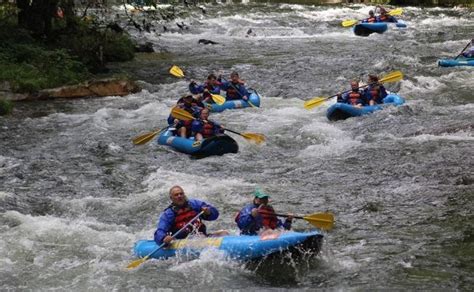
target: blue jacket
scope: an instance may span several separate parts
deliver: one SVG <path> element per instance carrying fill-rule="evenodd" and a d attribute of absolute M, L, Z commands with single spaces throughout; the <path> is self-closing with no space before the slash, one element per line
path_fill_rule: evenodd
<path fill-rule="evenodd" d="M 472 47 L 470 48 L 462 54 L 465 58 L 474 58 L 474 46 L 470 46 Z"/>
<path fill-rule="evenodd" d="M 163 239 L 168 235 L 173 226 L 175 222 L 175 213 L 172 208 L 172 206 L 167 207 L 161 215 L 160 214 L 159 220 L 157 225 L 157 229 L 154 234 L 154 239 L 157 244 L 160 245 L 163 243 Z M 209 216 L 201 215 L 200 219 L 211 221 L 217 220 L 219 213 L 217 209 L 211 205 L 205 202 L 194 199 L 188 199 L 188 204 L 195 212 L 199 213 L 204 206 L 210 208 L 211 213 Z M 176 236 L 177 239 L 181 239 L 187 236 L 186 232 L 182 232 Z"/>
<path fill-rule="evenodd" d="M 383 99 L 388 95 L 386 90 L 384 86 L 382 85 L 378 85 L 380 89 L 379 96 L 374 100 L 376 104 L 380 104 L 383 103 Z M 370 85 L 364 90 L 364 94 L 367 101 L 369 101 L 373 99 L 373 98 L 371 95 L 370 91 L 373 86 L 371 85 Z"/>
<path fill-rule="evenodd" d="M 212 86 L 205 82 L 205 83 L 201 85 L 197 85 L 196 83 L 190 83 L 189 85 L 189 89 L 192 94 L 199 94 L 203 93 L 206 88 L 208 88 L 210 94 L 220 94 L 221 89 L 220 86 Z"/>
<path fill-rule="evenodd" d="M 256 235 L 259 230 L 263 228 L 262 220 L 263 222 L 263 216 L 259 214 L 257 217 L 253 217 L 251 213 L 252 209 L 260 207 L 252 203 L 245 206 L 239 213 L 236 218 L 236 222 L 238 226 L 241 231 L 241 234 L 250 235 Z M 278 220 L 277 227 L 282 227 L 286 229 L 291 229 L 291 222 L 287 220 L 283 223 L 279 218 Z"/>
<path fill-rule="evenodd" d="M 244 95 L 245 96 L 249 97 L 249 93 L 246 88 L 243 84 L 235 84 L 231 82 L 227 81 L 223 81 L 225 82 L 221 82 L 221 89 L 225 91 L 226 91 L 226 99 L 231 100 L 242 99 Z"/>
<path fill-rule="evenodd" d="M 366 98 L 364 91 L 360 90 L 356 91 L 360 94 L 360 98 L 358 99 L 357 100 L 356 104 L 361 104 L 364 106 L 368 104 L 368 100 Z M 351 91 L 342 95 L 342 98 L 338 100 L 338 102 L 347 103 L 347 104 L 351 104 L 349 96 L 353 92 Z"/>

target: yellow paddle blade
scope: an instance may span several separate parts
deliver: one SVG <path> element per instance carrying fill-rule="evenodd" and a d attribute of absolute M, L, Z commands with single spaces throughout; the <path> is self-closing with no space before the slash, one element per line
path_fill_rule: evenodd
<path fill-rule="evenodd" d="M 191 114 L 183 109 L 175 107 L 174 106 L 171 112 L 172 117 L 173 117 L 180 120 L 186 121 L 195 119 Z"/>
<path fill-rule="evenodd" d="M 241 134 L 245 139 L 253 141 L 258 144 L 265 142 L 266 138 L 263 134 L 255 133 L 243 133 Z"/>
<path fill-rule="evenodd" d="M 216 104 L 220 105 L 224 104 L 226 100 L 223 96 L 215 94 L 211 94 L 211 97 Z"/>
<path fill-rule="evenodd" d="M 399 8 L 392 10 L 387 13 L 392 16 L 397 16 L 402 14 L 403 13 L 403 9 L 402 8 Z"/>
<path fill-rule="evenodd" d="M 403 73 L 400 71 L 394 71 L 386 75 L 381 79 L 378 81 L 382 83 L 389 82 L 396 82 L 402 80 L 403 76 Z"/>
<path fill-rule="evenodd" d="M 151 132 L 141 135 L 140 135 L 132 139 L 134 145 L 142 145 L 147 143 L 155 138 L 161 131 L 160 129 L 159 131 Z"/>
<path fill-rule="evenodd" d="M 346 20 L 341 23 L 343 27 L 349 27 L 354 25 L 358 23 L 360 21 L 356 20 Z"/>
<path fill-rule="evenodd" d="M 183 78 L 185 76 L 183 71 L 178 66 L 174 65 L 170 68 L 169 73 L 176 77 L 181 78 Z"/>
<path fill-rule="evenodd" d="M 136 260 L 130 263 L 127 267 L 127 269 L 133 269 L 137 267 L 147 260 L 148 258 L 148 256 L 147 255 L 146 257 Z"/>
<path fill-rule="evenodd" d="M 307 221 L 314 226 L 324 230 L 329 230 L 333 228 L 334 222 L 334 215 L 330 213 L 315 213 L 317 214 L 313 214 L 306 216 L 302 218 Z"/>
<path fill-rule="evenodd" d="M 309 100 L 304 103 L 304 108 L 308 110 L 320 105 L 328 98 L 320 97 L 316 97 L 314 98 Z"/>

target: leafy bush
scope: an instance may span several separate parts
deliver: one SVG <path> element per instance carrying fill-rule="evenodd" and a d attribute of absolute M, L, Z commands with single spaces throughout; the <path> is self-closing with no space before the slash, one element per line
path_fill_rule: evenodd
<path fill-rule="evenodd" d="M 30 44 L 3 43 L 0 47 L 0 80 L 5 80 L 9 81 L 14 91 L 19 92 L 34 92 L 44 88 L 56 87 L 61 85 L 78 83 L 84 80 L 89 76 L 86 67 L 69 55 L 63 50 L 47 50 L 36 45 Z"/>
<path fill-rule="evenodd" d="M 10 101 L 0 98 L 0 115 L 5 115 L 10 113 L 13 107 L 13 103 Z"/>

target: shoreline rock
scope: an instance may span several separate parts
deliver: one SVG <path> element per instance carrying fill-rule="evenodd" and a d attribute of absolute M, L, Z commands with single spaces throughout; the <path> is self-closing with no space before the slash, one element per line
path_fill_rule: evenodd
<path fill-rule="evenodd" d="M 86 82 L 74 85 L 41 90 L 36 93 L 28 94 L 14 93 L 9 90 L 9 86 L 3 86 L 2 90 L 0 90 L 0 97 L 4 97 L 6 100 L 15 101 L 27 101 L 42 100 L 60 98 L 77 98 L 94 97 L 117 96 L 123 96 L 141 91 L 141 88 L 134 81 L 127 79 L 121 79 L 107 78 L 105 79 L 91 80 Z"/>

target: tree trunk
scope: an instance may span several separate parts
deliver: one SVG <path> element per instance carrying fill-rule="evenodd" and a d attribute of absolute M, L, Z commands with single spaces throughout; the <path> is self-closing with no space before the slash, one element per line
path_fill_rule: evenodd
<path fill-rule="evenodd" d="M 47 36 L 51 33 L 52 25 L 52 19 L 56 12 L 58 0 L 17 0 L 17 6 L 20 10 L 18 14 L 18 22 L 19 26 L 32 31 L 37 35 L 41 36 L 45 35 Z"/>

